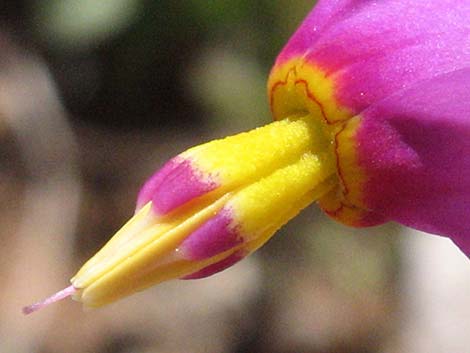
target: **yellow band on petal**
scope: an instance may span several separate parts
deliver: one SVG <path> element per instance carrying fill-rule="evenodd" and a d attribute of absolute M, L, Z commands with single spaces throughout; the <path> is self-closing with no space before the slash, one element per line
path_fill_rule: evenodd
<path fill-rule="evenodd" d="M 274 66 L 268 80 L 268 93 L 271 109 L 275 119 L 279 120 L 294 114 L 303 114 L 307 113 L 317 119 L 324 119 L 331 125 L 348 119 L 353 115 L 350 110 L 340 105 L 335 96 L 335 88 L 337 83 L 334 76 L 329 75 L 317 65 L 311 62 L 305 61 L 304 57 L 296 57 L 284 63 Z"/>
<path fill-rule="evenodd" d="M 315 119 L 325 122 L 327 126 L 325 134 L 329 137 L 336 160 L 336 174 L 338 178 L 338 186 L 320 199 L 320 205 L 327 214 L 339 221 L 348 225 L 357 226 L 367 226 L 381 223 L 381 219 L 366 208 L 363 199 L 364 188 L 366 177 L 359 165 L 356 153 L 357 149 L 355 135 L 360 125 L 361 118 L 345 107 L 337 100 L 335 95 L 337 85 L 340 84 L 338 76 L 328 74 L 313 62 L 308 61 L 302 57 L 298 57 L 277 65 L 273 68 L 268 83 L 268 91 L 272 111 L 275 119 L 280 120 L 292 114 L 307 113 Z"/>

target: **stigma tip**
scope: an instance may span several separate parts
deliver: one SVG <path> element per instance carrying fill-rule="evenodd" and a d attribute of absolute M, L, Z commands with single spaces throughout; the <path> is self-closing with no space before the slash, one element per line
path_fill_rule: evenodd
<path fill-rule="evenodd" d="M 68 297 L 71 296 L 77 292 L 77 289 L 72 285 L 70 285 L 70 286 L 56 293 L 49 297 L 44 300 L 38 302 L 24 307 L 22 309 L 23 314 L 27 315 L 37 311 L 49 305 Z"/>

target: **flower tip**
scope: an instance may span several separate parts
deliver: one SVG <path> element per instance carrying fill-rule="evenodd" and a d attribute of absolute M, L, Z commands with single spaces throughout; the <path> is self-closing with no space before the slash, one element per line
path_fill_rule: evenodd
<path fill-rule="evenodd" d="M 33 304 L 23 307 L 22 311 L 24 315 L 28 315 L 41 309 L 49 305 L 66 298 L 73 295 L 77 292 L 77 288 L 72 285 L 59 291 L 51 296 L 43 300 Z"/>

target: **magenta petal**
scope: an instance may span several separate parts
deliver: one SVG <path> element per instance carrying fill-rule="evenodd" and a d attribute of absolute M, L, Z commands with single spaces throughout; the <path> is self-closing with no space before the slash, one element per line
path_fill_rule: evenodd
<path fill-rule="evenodd" d="M 196 272 L 186 276 L 182 278 L 187 280 L 192 279 L 198 279 L 210 276 L 214 274 L 222 271 L 232 266 L 244 258 L 245 255 L 243 251 L 238 251 L 229 256 L 223 260 L 208 266 Z"/>
<path fill-rule="evenodd" d="M 452 237 L 452 239 L 456 245 L 460 248 L 460 250 L 470 258 L 470 236 L 463 234 L 460 235 L 462 236 L 456 236 Z"/>
<path fill-rule="evenodd" d="M 145 184 L 139 193 L 137 204 L 138 209 L 151 200 L 153 203 L 153 209 L 159 214 L 163 215 L 168 213 L 180 206 L 193 199 L 203 195 L 213 190 L 218 186 L 216 182 L 212 180 L 206 180 L 201 175 L 191 164 L 188 160 L 176 157 L 165 164 L 163 168 L 153 175 Z"/>
<path fill-rule="evenodd" d="M 305 61 L 312 62 L 334 77 L 337 85 L 335 95 L 341 105 L 348 107 L 355 113 L 359 113 L 370 105 L 405 87 L 421 80 L 429 79 L 437 75 L 463 68 L 470 62 L 470 42 L 468 38 L 470 31 L 470 2 L 462 0 L 388 0 L 378 1 L 356 0 L 320 0 L 290 40 L 279 56 L 277 63 L 281 64 L 292 57 L 302 57 Z"/>
<path fill-rule="evenodd" d="M 209 220 L 187 237 L 179 248 L 184 257 L 191 260 L 201 260 L 209 258 L 228 250 L 242 243 L 243 239 L 231 225 L 233 218 L 229 210 L 222 209 L 216 216 Z"/>
<path fill-rule="evenodd" d="M 456 240 L 466 254 L 470 256 L 470 67 L 436 77 L 417 84 L 375 104 L 361 114 L 362 119 L 356 138 L 359 164 L 365 171 L 367 178 L 364 191 L 366 204 L 373 210 L 401 223 L 431 233 L 448 236 Z"/>
<path fill-rule="evenodd" d="M 159 188 L 163 182 L 183 161 L 179 161 L 176 157 L 166 163 L 162 168 L 149 178 L 139 192 L 137 200 L 137 210 L 141 208 L 146 204 L 152 200 L 155 190 Z"/>

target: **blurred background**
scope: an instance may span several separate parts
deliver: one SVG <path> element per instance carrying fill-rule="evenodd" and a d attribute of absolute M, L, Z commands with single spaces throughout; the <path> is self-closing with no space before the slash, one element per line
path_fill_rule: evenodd
<path fill-rule="evenodd" d="M 118 352 L 171 353 L 333 353 L 464 352 L 468 346 L 466 331 L 470 323 L 469 294 L 470 263 L 446 240 L 419 234 L 392 224 L 365 230 L 348 229 L 328 219 L 313 205 L 280 231 L 262 250 L 242 263 L 209 279 L 166 283 L 101 309 L 84 311 L 78 303 L 67 300 L 28 317 L 21 315 L 21 307 L 65 287 L 71 275 L 133 214 L 137 192 L 145 179 L 169 158 L 192 145 L 270 122 L 265 89 L 266 78 L 278 52 L 315 1 L 259 0 L 204 1 L 140 0 L 47 0 L 37 1 L 1 0 L 0 5 L 0 269 L 0 353 Z"/>

